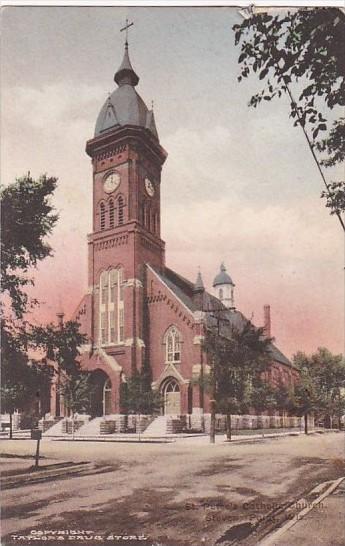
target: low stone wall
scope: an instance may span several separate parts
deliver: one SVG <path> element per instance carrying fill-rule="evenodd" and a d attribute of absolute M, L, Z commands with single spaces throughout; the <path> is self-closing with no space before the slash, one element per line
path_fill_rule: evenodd
<path fill-rule="evenodd" d="M 114 415 L 105 416 L 100 424 L 100 434 L 125 433 L 140 433 L 144 432 L 149 425 L 153 420 L 155 416 L 149 415 L 138 415 L 112 414 Z"/>
<path fill-rule="evenodd" d="M 44 433 L 48 430 L 54 425 L 63 419 L 63 417 L 54 417 L 50 416 L 52 417 L 43 418 L 39 420 L 38 428 Z"/>
<path fill-rule="evenodd" d="M 259 430 L 281 428 L 301 428 L 303 425 L 301 417 L 294 416 L 258 415 L 251 415 L 232 415 L 231 420 L 232 430 Z M 205 414 L 202 416 L 198 415 L 192 420 L 193 424 L 193 429 L 202 429 L 202 419 L 204 422 L 204 429 L 207 434 L 210 430 L 211 414 Z M 216 432 L 226 432 L 226 415 L 216 414 Z M 314 425 L 311 417 L 309 423 L 310 428 L 312 429 Z"/>
<path fill-rule="evenodd" d="M 64 419 L 61 425 L 62 433 L 73 434 L 71 433 L 75 432 L 85 424 L 85 420 L 74 420 L 74 423 L 72 419 L 67 418 L 65 419 Z"/>

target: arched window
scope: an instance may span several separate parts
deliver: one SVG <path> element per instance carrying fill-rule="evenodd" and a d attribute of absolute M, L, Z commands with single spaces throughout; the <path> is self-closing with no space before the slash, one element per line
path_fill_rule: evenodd
<path fill-rule="evenodd" d="M 102 272 L 100 279 L 100 301 L 99 324 L 99 334 L 100 342 L 103 346 L 107 341 L 107 307 L 108 285 L 108 272 Z"/>
<path fill-rule="evenodd" d="M 124 312 L 123 289 L 123 270 L 120 268 L 102 272 L 100 279 L 100 297 L 99 334 L 100 344 L 104 345 L 120 343 L 124 342 Z"/>
<path fill-rule="evenodd" d="M 180 388 L 179 385 L 176 380 L 173 379 L 167 383 L 164 390 L 165 393 L 172 392 L 180 392 Z"/>
<path fill-rule="evenodd" d="M 124 222 L 124 200 L 122 196 L 119 196 L 118 201 L 118 225 L 122 225 Z"/>
<path fill-rule="evenodd" d="M 115 215 L 114 202 L 112 198 L 109 202 L 109 227 L 112 228 L 114 227 L 115 223 Z"/>
<path fill-rule="evenodd" d="M 175 326 L 171 326 L 168 330 L 165 335 L 166 360 L 166 362 L 171 363 L 177 363 L 181 362 L 181 337 L 180 333 Z"/>
<path fill-rule="evenodd" d="M 100 229 L 103 230 L 105 229 L 105 225 L 106 221 L 105 216 L 106 215 L 105 210 L 105 204 L 102 202 L 100 205 Z"/>
<path fill-rule="evenodd" d="M 219 290 L 219 299 L 222 300 L 223 298 L 223 290 L 221 287 Z"/>
<path fill-rule="evenodd" d="M 118 270 L 114 269 L 109 272 L 109 301 L 108 305 L 109 325 L 109 339 L 110 343 L 116 343 L 116 311 L 115 307 L 117 303 L 118 281 Z"/>

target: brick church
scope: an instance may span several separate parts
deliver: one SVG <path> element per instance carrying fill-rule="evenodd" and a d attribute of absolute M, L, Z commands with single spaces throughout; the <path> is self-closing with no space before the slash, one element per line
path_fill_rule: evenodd
<path fill-rule="evenodd" d="M 205 355 L 201 349 L 208 308 L 221 308 L 230 323 L 240 327 L 246 319 L 234 306 L 234 284 L 223 264 L 214 280 L 212 295 L 206 291 L 199 271 L 196 282 L 189 281 L 167 266 L 165 244 L 161 237 L 161 194 L 162 172 L 167 153 L 160 143 L 153 111 L 148 108 L 136 90 L 140 79 L 131 65 L 126 41 L 123 60 L 114 77 L 116 88 L 104 103 L 97 118 L 94 135 L 86 144 L 86 152 L 91 159 L 93 179 L 93 227 L 88 239 L 88 289 L 73 317 L 81 324 L 81 331 L 87 334 L 90 343 L 83 347 L 81 359 L 83 369 L 90 371 L 95 388 L 92 401 L 91 418 L 121 413 L 121 386 L 135 370 L 140 370 L 144 362 L 148 362 L 152 373 L 152 387 L 162 393 L 163 415 L 200 415 L 209 413 L 209 398 L 195 379 L 208 368 Z M 272 344 L 272 363 L 270 373 L 273 382 L 282 379 L 289 385 L 299 376 L 291 362 Z M 51 414 L 63 416 L 64 412 L 61 401 L 53 387 Z M 266 306 L 266 331 L 270 335 L 269 307 Z"/>

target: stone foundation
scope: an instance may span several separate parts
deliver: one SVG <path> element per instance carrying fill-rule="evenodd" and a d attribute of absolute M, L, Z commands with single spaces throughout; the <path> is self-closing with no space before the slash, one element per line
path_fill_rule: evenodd
<path fill-rule="evenodd" d="M 54 417 L 49 415 L 39 420 L 38 428 L 44 433 L 57 423 L 63 419 L 63 417 Z"/>

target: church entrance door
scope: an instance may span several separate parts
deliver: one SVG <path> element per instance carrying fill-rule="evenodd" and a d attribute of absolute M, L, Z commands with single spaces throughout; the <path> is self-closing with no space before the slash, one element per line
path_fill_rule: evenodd
<path fill-rule="evenodd" d="M 178 382 L 174 379 L 170 379 L 165 385 L 163 390 L 164 398 L 164 415 L 181 415 L 181 403 L 180 388 Z"/>
<path fill-rule="evenodd" d="M 92 418 L 99 417 L 106 415 L 111 413 L 111 382 L 107 374 L 98 368 L 97 370 L 93 371 L 91 375 L 90 411 Z"/>
<path fill-rule="evenodd" d="M 111 408 L 112 410 L 111 397 L 111 382 L 109 378 L 105 381 L 103 389 L 103 415 L 108 415 L 112 413 Z"/>

